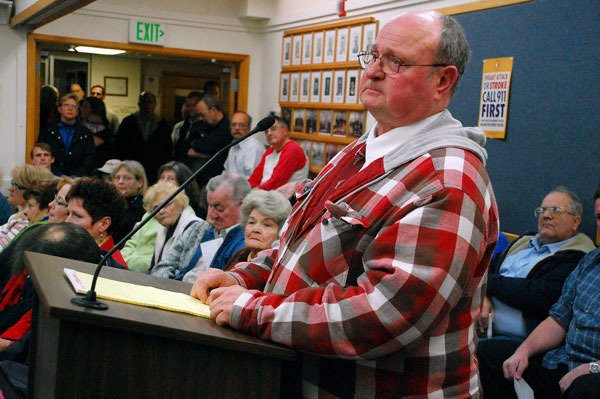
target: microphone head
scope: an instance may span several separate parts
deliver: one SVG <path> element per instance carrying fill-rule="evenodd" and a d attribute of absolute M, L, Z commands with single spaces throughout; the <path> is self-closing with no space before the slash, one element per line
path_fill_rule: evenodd
<path fill-rule="evenodd" d="M 275 123 L 275 119 L 274 117 L 269 115 L 257 123 L 255 130 L 258 131 L 264 131 L 270 128 Z"/>

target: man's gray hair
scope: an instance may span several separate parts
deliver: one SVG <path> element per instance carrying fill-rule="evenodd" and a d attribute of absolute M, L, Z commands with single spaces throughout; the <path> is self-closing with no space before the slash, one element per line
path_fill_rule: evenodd
<path fill-rule="evenodd" d="M 569 212 L 577 216 L 582 216 L 583 212 L 583 204 L 581 200 L 578 195 L 564 186 L 559 186 L 554 189 L 550 192 L 555 192 L 562 193 L 566 195 L 570 198 L 569 208 Z"/>
<path fill-rule="evenodd" d="M 209 180 L 206 186 L 206 190 L 209 192 L 213 192 L 220 188 L 223 185 L 229 185 L 232 189 L 232 201 L 240 201 L 244 199 L 252 189 L 246 179 L 237 175 L 224 173 L 214 177 Z"/>
<path fill-rule="evenodd" d="M 206 106 L 208 110 L 213 109 L 213 108 L 219 111 L 222 111 L 222 104 L 218 101 L 216 97 L 210 94 L 204 94 L 201 100 Z"/>
<path fill-rule="evenodd" d="M 258 189 L 250 192 L 244 199 L 240 208 L 241 218 L 240 226 L 245 226 L 252 210 L 256 209 L 267 217 L 275 221 L 280 229 L 291 211 L 291 205 L 288 199 L 284 195 L 277 191 L 272 191 L 258 190 Z"/>
<path fill-rule="evenodd" d="M 435 62 L 438 63 L 457 66 L 458 72 L 458 77 L 451 91 L 452 95 L 455 93 L 459 85 L 460 80 L 463 75 L 471 53 L 464 30 L 457 20 L 452 17 L 445 15 L 441 15 L 442 23 L 442 33 L 437 58 Z"/>

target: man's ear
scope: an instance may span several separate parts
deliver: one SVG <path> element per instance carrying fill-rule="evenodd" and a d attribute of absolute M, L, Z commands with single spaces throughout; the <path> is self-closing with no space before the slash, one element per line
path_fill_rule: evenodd
<path fill-rule="evenodd" d="M 450 65 L 443 67 L 437 67 L 436 78 L 437 88 L 437 92 L 440 98 L 452 93 L 452 89 L 455 85 L 458 79 L 458 71 L 456 66 Z"/>

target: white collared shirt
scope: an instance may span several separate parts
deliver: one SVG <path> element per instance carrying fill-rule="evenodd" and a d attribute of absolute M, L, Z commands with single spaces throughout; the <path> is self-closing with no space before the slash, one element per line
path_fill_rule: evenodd
<path fill-rule="evenodd" d="M 394 150 L 401 145 L 407 142 L 424 126 L 430 123 L 441 115 L 443 111 L 442 112 L 432 115 L 420 121 L 408 125 L 395 128 L 379 136 L 376 135 L 377 123 L 373 126 L 369 132 L 366 140 L 365 157 L 365 163 L 361 169 L 363 169 L 373 161 L 386 155 Z"/>

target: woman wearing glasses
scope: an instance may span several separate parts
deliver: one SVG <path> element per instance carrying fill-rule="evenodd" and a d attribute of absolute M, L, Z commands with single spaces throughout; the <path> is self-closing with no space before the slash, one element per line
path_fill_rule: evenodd
<path fill-rule="evenodd" d="M 141 163 L 133 160 L 125 160 L 118 164 L 114 169 L 112 175 L 112 181 L 117 190 L 127 201 L 127 210 L 119 225 L 114 232 L 113 236 L 116 242 L 120 241 L 126 234 L 130 232 L 136 223 L 141 220 L 145 212 L 143 206 L 143 198 L 148 186 L 148 182 L 145 170 Z"/>
<path fill-rule="evenodd" d="M 11 183 L 8 189 L 9 194 L 7 199 L 10 205 L 19 212 L 23 210 L 26 204 L 26 201 L 24 195 L 26 189 L 33 187 L 41 182 L 54 180 L 55 176 L 46 168 L 32 165 L 25 165 L 13 168 L 11 176 Z"/>
<path fill-rule="evenodd" d="M 57 223 L 64 222 L 68 216 L 68 205 L 66 201 L 66 197 L 68 193 L 74 182 L 71 178 L 62 178 L 57 185 L 57 189 L 58 191 L 53 200 L 49 203 L 48 208 L 48 221 L 51 223 Z"/>
<path fill-rule="evenodd" d="M 52 166 L 52 172 L 57 175 L 63 175 L 72 177 L 81 176 L 87 176 L 91 174 L 94 167 L 95 157 L 95 147 L 93 139 L 93 134 L 85 127 L 78 122 L 79 106 L 77 98 L 74 94 L 67 94 L 60 99 L 58 109 L 60 118 L 57 123 L 47 129 L 41 130 L 38 141 L 46 143 L 50 145 L 55 158 L 55 162 Z"/>

